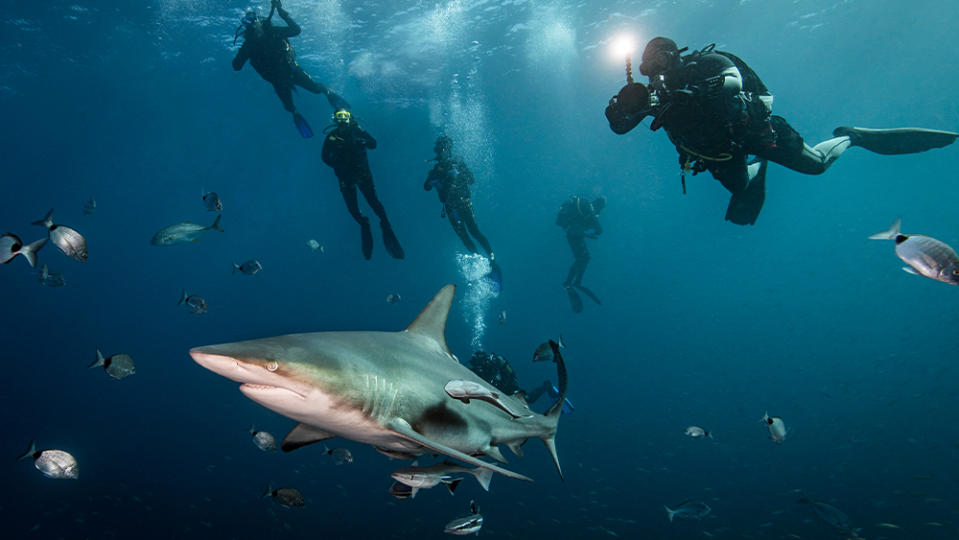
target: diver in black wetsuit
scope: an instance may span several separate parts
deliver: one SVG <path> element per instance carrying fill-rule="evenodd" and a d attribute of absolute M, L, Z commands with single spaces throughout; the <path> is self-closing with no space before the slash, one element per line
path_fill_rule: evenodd
<path fill-rule="evenodd" d="M 494 259 L 493 251 L 488 240 L 480 231 L 476 222 L 470 198 L 470 185 L 474 183 L 474 176 L 461 157 L 452 155 L 452 141 L 448 136 L 443 135 L 437 138 L 434 147 L 436 165 L 430 170 L 423 188 L 428 191 L 436 187 L 440 202 L 444 205 L 442 216 L 447 217 L 455 232 L 469 251 L 473 253 L 479 253 L 470 235 L 483 247 L 490 259 Z"/>
<path fill-rule="evenodd" d="M 582 197 L 571 196 L 562 206 L 557 216 L 556 224 L 566 230 L 567 239 L 573 253 L 574 261 L 569 270 L 567 278 L 563 285 L 569 295 L 573 311 L 578 313 L 583 310 L 582 301 L 573 287 L 577 288 L 585 293 L 598 304 L 602 304 L 597 296 L 589 289 L 582 285 L 582 279 L 590 259 L 590 255 L 586 245 L 586 238 L 596 239 L 603 231 L 602 227 L 598 220 L 599 213 L 605 208 L 606 199 L 603 195 L 591 202 Z"/>
<path fill-rule="evenodd" d="M 371 258 L 373 243 L 369 220 L 359 210 L 356 189 L 361 191 L 368 203 L 380 220 L 384 244 L 391 256 L 398 259 L 403 259 L 405 254 L 392 229 L 383 206 L 377 197 L 367 157 L 367 149 L 375 149 L 377 145 L 376 140 L 353 120 L 351 113 L 343 108 L 335 112 L 333 116 L 335 127 L 325 138 L 322 150 L 322 161 L 332 168 L 339 181 L 340 190 L 351 216 L 361 225 L 361 243 L 363 255 L 367 260 Z"/>
<path fill-rule="evenodd" d="M 545 393 L 553 399 L 559 398 L 559 390 L 548 380 L 528 392 L 519 388 L 516 375 L 510 364 L 503 356 L 493 353 L 487 353 L 483 351 L 475 351 L 471 358 L 468 367 L 481 378 L 507 395 L 513 395 L 520 391 L 529 406 L 533 404 Z M 566 398 L 562 408 L 564 415 L 573 412 L 574 408 L 571 402 Z"/>
<path fill-rule="evenodd" d="M 289 43 L 288 38 L 298 35 L 302 30 L 282 6 L 280 0 L 272 0 L 270 16 L 261 20 L 254 11 L 247 12 L 236 32 L 236 36 L 243 35 L 244 41 L 232 63 L 234 70 L 239 71 L 248 59 L 255 70 L 265 80 L 272 84 L 285 109 L 292 114 L 297 129 L 304 138 L 312 137 L 313 133 L 307 122 L 297 111 L 292 98 L 293 86 L 299 86 L 313 93 L 325 94 L 331 106 L 335 109 L 350 109 L 349 104 L 341 97 L 320 83 L 313 80 L 296 62 L 296 53 Z M 274 9 L 288 26 L 282 27 L 274 26 L 271 19 Z"/>
<path fill-rule="evenodd" d="M 715 50 L 712 45 L 683 56 L 673 40 L 658 36 L 648 43 L 643 53 L 640 73 L 649 77 L 649 88 L 632 80 L 631 65 L 627 57 L 627 84 L 610 101 L 606 114 L 611 129 L 619 135 L 628 132 L 647 115 L 655 116 L 650 129 L 663 127 L 678 150 L 685 191 L 685 172 L 692 170 L 693 174 L 707 170 L 732 193 L 725 219 L 741 225 L 754 224 L 764 201 L 766 164 L 768 159 L 803 174 L 820 175 L 850 146 L 859 146 L 880 154 L 900 154 L 915 153 L 952 144 L 959 134 L 918 128 L 904 128 L 879 130 L 851 127 L 836 127 L 833 138 L 810 147 L 782 116 L 771 115 L 772 96 L 754 71 L 734 54 Z"/>

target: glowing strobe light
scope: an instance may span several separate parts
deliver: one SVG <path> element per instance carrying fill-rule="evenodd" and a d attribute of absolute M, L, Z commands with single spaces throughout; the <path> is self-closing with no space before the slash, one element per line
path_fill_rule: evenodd
<path fill-rule="evenodd" d="M 617 37 L 612 41 L 610 50 L 613 57 L 617 60 L 622 60 L 630 56 L 635 52 L 636 44 L 634 37 L 628 34 L 624 34 Z"/>

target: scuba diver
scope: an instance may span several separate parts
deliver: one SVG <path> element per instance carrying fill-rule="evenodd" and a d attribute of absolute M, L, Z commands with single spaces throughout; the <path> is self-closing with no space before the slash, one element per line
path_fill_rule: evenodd
<path fill-rule="evenodd" d="M 292 99 L 293 86 L 299 86 L 313 93 L 325 94 L 331 106 L 335 109 L 349 109 L 350 105 L 340 96 L 310 77 L 296 61 L 296 54 L 287 39 L 298 35 L 302 30 L 282 6 L 280 0 L 272 0 L 270 15 L 265 19 L 261 19 L 254 10 L 248 11 L 236 31 L 234 42 L 242 34 L 244 41 L 232 62 L 234 71 L 241 70 L 247 59 L 261 77 L 272 84 L 285 109 L 293 115 L 294 123 L 302 137 L 307 138 L 314 136 L 312 130 L 303 116 L 298 113 Z M 272 19 L 274 11 L 284 20 L 287 26 L 273 26 Z"/>
<path fill-rule="evenodd" d="M 624 135 L 648 115 L 654 118 L 650 127 L 654 131 L 663 127 L 678 151 L 684 194 L 686 172 L 698 173 L 708 170 L 732 195 L 724 219 L 740 225 L 755 224 L 765 198 L 765 176 L 767 161 L 772 161 L 800 173 L 812 175 L 822 174 L 849 146 L 858 146 L 879 154 L 911 154 L 953 144 L 959 134 L 918 128 L 874 129 L 838 126 L 833 132 L 834 137 L 812 147 L 780 116 L 771 114 L 773 97 L 755 72 L 741 59 L 731 53 L 715 50 L 714 44 L 683 56 L 687 48 L 679 49 L 673 40 L 662 36 L 650 40 L 643 53 L 639 72 L 649 78 L 649 87 L 633 80 L 630 60 L 627 55 L 627 84 L 611 99 L 605 113 L 612 131 Z"/>
<path fill-rule="evenodd" d="M 333 115 L 334 125 L 324 141 L 322 152 L 322 161 L 332 168 L 339 181 L 340 190 L 350 214 L 361 226 L 361 244 L 364 257 L 369 260 L 372 254 L 373 242 L 369 219 L 360 212 L 358 207 L 357 186 L 380 221 L 384 245 L 391 256 L 397 259 L 404 259 L 405 253 L 393 231 L 383 206 L 377 197 L 367 157 L 367 149 L 375 149 L 377 145 L 376 140 L 356 123 L 350 112 L 344 109 L 339 109 Z"/>
<path fill-rule="evenodd" d="M 493 353 L 487 353 L 483 351 L 477 351 L 472 354 L 468 368 L 485 381 L 509 396 L 520 392 L 528 405 L 533 405 L 544 393 L 557 400 L 560 394 L 558 390 L 548 379 L 540 385 L 528 392 L 519 388 L 516 375 L 508 361 L 503 356 Z M 573 412 L 574 408 L 571 402 L 567 398 L 563 403 L 562 413 L 567 414 Z"/>
<path fill-rule="evenodd" d="M 501 272 L 496 262 L 492 248 L 486 237 L 482 234 L 477 225 L 470 197 L 470 186 L 476 180 L 461 156 L 452 156 L 452 141 L 447 135 L 441 135 L 436 140 L 434 148 L 436 164 L 429 172 L 423 187 L 428 192 L 435 187 L 443 207 L 441 218 L 446 217 L 466 248 L 473 253 L 478 253 L 473 237 L 483 248 L 489 257 L 492 269 L 488 277 L 493 281 L 495 286 L 500 287 L 502 282 Z"/>
<path fill-rule="evenodd" d="M 556 224 L 565 229 L 568 242 L 573 253 L 574 261 L 569 270 L 567 278 L 563 285 L 568 294 L 573 312 L 578 313 L 583 310 L 582 300 L 574 288 L 583 292 L 595 302 L 601 306 L 601 300 L 589 289 L 581 283 L 584 274 L 590 259 L 590 255 L 586 245 L 586 238 L 596 239 L 603 231 L 598 219 L 598 215 L 606 206 L 606 196 L 601 196 L 591 202 L 582 197 L 573 195 L 562 205 L 556 220 Z"/>

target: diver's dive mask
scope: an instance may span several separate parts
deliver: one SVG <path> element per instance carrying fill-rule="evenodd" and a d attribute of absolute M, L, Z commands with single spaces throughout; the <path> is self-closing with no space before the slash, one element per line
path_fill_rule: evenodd
<path fill-rule="evenodd" d="M 344 109 L 341 109 L 334 112 L 332 118 L 333 122 L 340 125 L 345 125 L 350 123 L 352 116 L 350 112 Z"/>
<path fill-rule="evenodd" d="M 242 34 L 246 34 L 259 20 L 257 13 L 251 10 L 247 12 L 241 20 L 241 24 L 237 28 L 235 32 L 233 45 L 235 46 L 237 38 Z"/>

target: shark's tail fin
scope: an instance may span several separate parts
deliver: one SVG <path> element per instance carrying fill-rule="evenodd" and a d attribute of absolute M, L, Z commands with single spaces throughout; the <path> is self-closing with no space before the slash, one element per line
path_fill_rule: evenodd
<path fill-rule="evenodd" d="M 97 349 L 96 354 L 96 360 L 91 363 L 87 368 L 92 368 L 105 365 L 105 359 L 99 349 Z"/>
<path fill-rule="evenodd" d="M 547 436 L 542 437 L 543 441 L 550 453 L 561 479 L 564 480 L 564 476 L 562 470 L 556 451 L 555 442 L 555 437 L 558 426 L 558 422 L 563 410 L 563 405 L 567 395 L 568 387 L 568 375 L 564 360 L 560 351 L 562 345 L 550 339 L 549 344 L 553 352 L 554 361 L 557 365 L 559 388 L 559 394 L 556 401 L 545 414 L 553 423 L 551 433 Z"/>
<path fill-rule="evenodd" d="M 29 446 L 27 450 L 23 454 L 18 457 L 18 461 L 19 460 L 25 459 L 32 456 L 37 452 L 36 448 L 35 441 L 31 441 Z"/>

